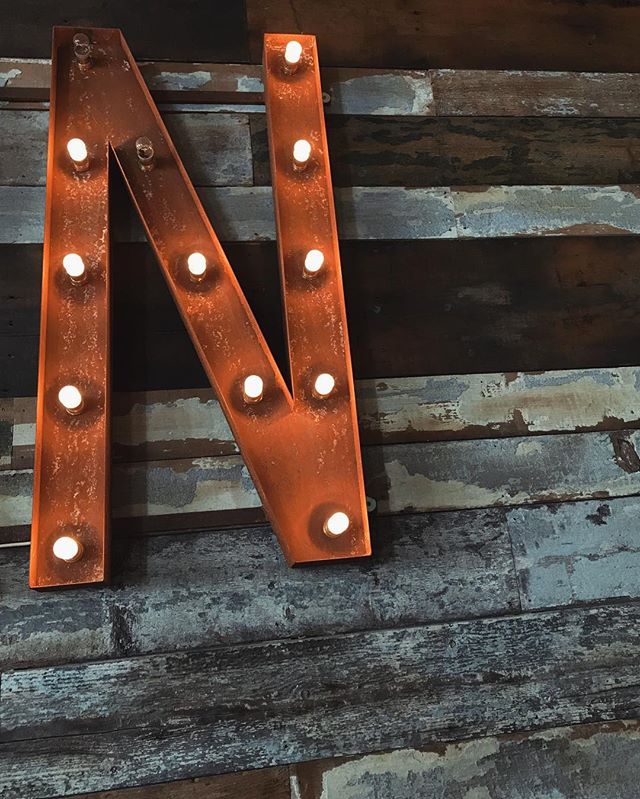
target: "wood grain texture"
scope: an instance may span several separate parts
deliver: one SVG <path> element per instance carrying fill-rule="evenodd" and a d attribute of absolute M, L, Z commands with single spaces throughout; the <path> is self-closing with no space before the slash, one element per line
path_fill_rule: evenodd
<path fill-rule="evenodd" d="M 476 440 L 384 445 L 363 448 L 363 463 L 367 495 L 375 501 L 380 515 L 505 506 L 640 495 L 640 430 L 621 430 L 609 433 L 579 433 Z M 177 516 L 194 527 L 223 526 L 233 519 L 263 519 L 260 500 L 242 458 L 238 455 L 191 458 L 114 465 L 112 480 L 112 512 L 115 519 L 140 519 L 135 528 L 152 522 L 154 530 L 172 530 Z M 0 470 L 0 529 L 30 525 L 31 518 L 32 471 L 27 469 Z"/>
<path fill-rule="evenodd" d="M 62 592 L 35 593 L 28 588 L 28 553 L 26 548 L 0 549 L 0 629 L 0 669 L 128 656 L 284 638 L 294 638 L 450 620 L 468 616 L 497 616 L 520 609 L 511 550 L 502 510 L 399 517 L 373 520 L 374 555 L 369 559 L 328 568 L 325 563 L 300 569 L 287 568 L 269 526 L 141 538 L 114 538 L 112 583 L 104 588 L 76 588 Z"/>
<path fill-rule="evenodd" d="M 507 523 L 514 547 L 515 560 L 524 608 L 531 609 L 598 601 L 610 598 L 621 598 L 637 595 L 640 560 L 640 531 L 638 527 L 640 504 L 636 499 L 624 500 L 613 499 L 580 503 L 570 508 L 562 505 L 537 507 L 526 514 L 520 509 L 508 511 Z M 630 459 L 627 468 L 640 469 L 640 459 L 628 452 Z"/>
<path fill-rule="evenodd" d="M 62 795 L 214 773 L 316 758 L 406 747 L 532 728 L 635 717 L 638 700 L 637 660 L 640 655 L 638 604 L 621 605 L 343 635 L 75 665 L 13 671 L 2 675 L 2 741 L 0 748 L 0 787 L 7 799 Z"/>
<path fill-rule="evenodd" d="M 640 136 L 636 119 L 576 119 L 569 117 L 560 119 L 499 117 L 422 117 L 333 116 L 327 119 L 327 131 L 334 184 L 338 186 L 440 186 L 565 184 L 569 185 L 635 183 L 640 182 Z M 265 120 L 261 115 L 252 115 L 251 124 L 255 183 L 261 185 L 270 183 L 269 160 Z"/>
<path fill-rule="evenodd" d="M 424 441 L 498 437 L 556 432 L 580 432 L 640 426 L 640 367 L 609 369 L 399 378 L 357 381 L 356 390 L 361 440 L 365 443 L 403 443 Z M 115 395 L 112 405 L 112 449 L 114 458 L 123 461 L 159 460 L 232 454 L 239 451 L 212 389 L 199 391 L 185 389 L 178 391 L 157 391 Z M 4 430 L 4 454 L 0 459 L 0 468 L 27 468 L 33 465 L 33 450 L 35 439 L 35 397 L 0 401 L 0 430 Z"/>
<path fill-rule="evenodd" d="M 327 65 L 421 68 L 430 67 L 475 69 L 640 71 L 640 56 L 635 45 L 635 34 L 640 24 L 640 9 L 637 5 L 609 0 L 584 5 L 568 0 L 515 0 L 507 5 L 500 0 L 486 0 L 480 4 L 471 0 L 458 0 L 453 14 L 449 0 L 393 0 L 389 3 L 364 6 L 359 0 L 333 0 L 320 4 L 310 0 L 298 0 L 293 5 L 287 0 L 246 0 L 253 61 L 260 60 L 262 32 L 269 30 L 297 32 L 312 31 L 317 36 L 320 59 Z"/>
<path fill-rule="evenodd" d="M 341 242 L 343 273 L 354 370 L 357 379 L 391 378 L 408 376 L 554 370 L 637 365 L 640 330 L 640 285 L 637 279 L 640 239 L 636 237 L 542 237 L 526 239 L 402 242 Z M 113 332 L 113 375 L 115 391 L 208 387 L 208 383 L 148 245 L 117 245 L 112 262 L 114 291 Z M 39 246 L 12 247 L 0 245 L 0 397 L 34 395 L 36 391 L 41 255 Z M 226 252 L 281 368 L 287 368 L 279 308 L 280 294 L 276 248 L 273 243 L 227 243 Z"/>
<path fill-rule="evenodd" d="M 473 741 L 339 759 L 294 766 L 293 799 L 413 799 L 420 797 L 442 796 L 448 799 L 541 799 L 547 797 L 564 799 L 635 799 L 640 771 L 640 726 L 636 720 L 550 729 L 540 732 L 480 738 Z"/>
<path fill-rule="evenodd" d="M 603 186 L 515 186 L 416 188 L 376 186 L 337 187 L 335 194 L 340 239 L 383 240 L 463 239 L 556 235 L 569 236 L 640 235 L 640 199 L 635 185 Z M 275 239 L 271 188 L 267 186 L 241 187 L 201 187 L 198 193 L 220 239 L 224 241 L 269 241 Z M 29 244 L 42 242 L 44 187 L 0 186 L 0 244 Z M 115 237 L 117 241 L 136 242 L 145 240 L 142 229 L 131 213 L 115 223 Z"/>

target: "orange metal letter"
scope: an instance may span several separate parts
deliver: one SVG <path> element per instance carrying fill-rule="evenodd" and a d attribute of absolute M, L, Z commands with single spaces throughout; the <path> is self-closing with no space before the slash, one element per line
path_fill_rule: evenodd
<path fill-rule="evenodd" d="M 183 320 L 224 411 L 286 557 L 290 564 L 369 555 L 370 545 L 335 218 L 315 37 L 272 35 L 265 36 L 264 71 L 277 228 L 291 370 L 292 391 L 282 377 L 127 46 L 118 30 L 56 28 L 54 32 L 32 542 L 30 586 L 43 587 L 103 581 L 108 578 L 109 364 L 108 175 L 110 152 L 121 170 Z"/>

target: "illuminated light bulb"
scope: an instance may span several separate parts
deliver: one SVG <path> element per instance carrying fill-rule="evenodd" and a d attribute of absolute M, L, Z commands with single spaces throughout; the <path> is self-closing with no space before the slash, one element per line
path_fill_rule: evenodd
<path fill-rule="evenodd" d="M 286 44 L 284 55 L 284 71 L 288 74 L 293 74 L 297 69 L 299 65 L 302 53 L 302 46 L 298 41 L 292 40 Z"/>
<path fill-rule="evenodd" d="M 62 264 L 65 271 L 72 281 L 72 282 L 79 283 L 83 281 L 86 276 L 85 264 L 81 256 L 76 253 L 68 253 L 63 258 Z"/>
<path fill-rule="evenodd" d="M 202 280 L 206 272 L 207 266 L 207 261 L 205 256 L 199 252 L 193 252 L 188 256 L 187 263 L 188 268 L 191 278 L 196 281 Z"/>
<path fill-rule="evenodd" d="M 152 141 L 147 137 L 138 137 L 135 144 L 137 157 L 140 166 L 143 171 L 149 171 L 154 168 L 155 157 L 155 153 Z"/>
<path fill-rule="evenodd" d="M 52 548 L 54 556 L 58 559 L 67 562 L 72 562 L 79 559 L 82 553 L 82 548 L 79 542 L 72 536 L 65 535 L 60 537 L 55 540 Z"/>
<path fill-rule="evenodd" d="M 326 520 L 324 524 L 324 533 L 330 537 L 338 537 L 344 534 L 348 529 L 350 525 L 350 520 L 346 513 L 339 511 L 330 515 Z"/>
<path fill-rule="evenodd" d="M 327 373 L 322 373 L 317 376 L 314 383 L 314 391 L 317 396 L 322 397 L 327 397 L 332 393 L 335 387 L 335 380 L 333 376 Z"/>
<path fill-rule="evenodd" d="M 81 412 L 83 405 L 83 398 L 78 388 L 72 385 L 66 385 L 61 388 L 58 394 L 58 400 L 68 413 L 72 414 L 76 414 Z"/>
<path fill-rule="evenodd" d="M 304 271 L 305 275 L 310 276 L 317 274 L 324 264 L 324 256 L 321 250 L 313 249 L 307 252 L 304 263 Z"/>
<path fill-rule="evenodd" d="M 71 138 L 67 144 L 67 150 L 76 171 L 85 171 L 88 167 L 88 154 L 85 142 L 79 138 Z"/>
<path fill-rule="evenodd" d="M 83 33 L 76 33 L 73 37 L 73 49 L 74 55 L 81 69 L 84 70 L 89 68 L 91 64 L 91 44 L 88 36 Z"/>
<path fill-rule="evenodd" d="M 243 393 L 245 401 L 252 403 L 260 401 L 262 399 L 264 390 L 264 384 L 262 378 L 257 375 L 250 375 L 245 378 L 243 385 Z"/>
<path fill-rule="evenodd" d="M 307 166 L 311 153 L 311 145 L 309 141 L 305 139 L 300 139 L 295 142 L 293 148 L 293 157 L 294 167 L 299 170 L 303 169 Z"/>

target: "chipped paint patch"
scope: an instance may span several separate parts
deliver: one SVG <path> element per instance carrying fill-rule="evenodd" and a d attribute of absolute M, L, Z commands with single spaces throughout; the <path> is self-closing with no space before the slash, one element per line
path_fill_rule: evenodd
<path fill-rule="evenodd" d="M 6 71 L 0 71 L 0 87 L 6 87 L 10 85 L 17 78 L 22 74 L 22 70 L 15 68 L 13 68 Z"/>

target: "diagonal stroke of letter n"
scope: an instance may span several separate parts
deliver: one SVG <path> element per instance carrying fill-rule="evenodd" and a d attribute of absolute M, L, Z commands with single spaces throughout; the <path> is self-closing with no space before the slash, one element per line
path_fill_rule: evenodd
<path fill-rule="evenodd" d="M 55 28 L 54 32 L 48 164 L 30 585 L 36 588 L 107 580 L 109 565 L 109 254 L 108 175 L 111 162 L 119 166 L 181 316 L 227 418 L 289 564 L 370 555 L 369 533 L 318 63 L 314 36 L 295 36 L 303 51 L 296 71 L 283 70 L 284 47 L 292 37 L 278 34 L 265 35 L 264 72 L 278 241 L 291 377 L 291 392 L 277 366 L 120 31 L 108 29 L 85 29 L 92 46 L 88 64 L 74 58 L 74 28 Z M 68 534 L 79 541 L 82 556 L 62 561 L 53 554 L 53 541 Z M 88 168 L 77 172 L 67 152 L 67 141 L 76 137 L 87 143 Z M 60 264 L 67 253 L 80 254 L 87 269 L 82 282 L 71 280 Z M 72 414 L 59 403 L 59 390 L 72 384 L 82 393 L 82 412 Z M 294 166 L 293 144 L 300 138 L 311 143 L 311 154 L 303 169 Z M 196 280 L 186 264 L 189 253 L 203 253 L 207 270 Z M 146 136 L 153 146 L 153 163 L 144 165 L 137 154 L 136 141 Z M 323 253 L 322 267 L 315 273 L 304 272 L 305 254 L 312 249 Z M 259 400 L 246 394 L 244 380 L 251 374 L 263 379 Z M 320 374 L 332 375 L 336 384 L 326 396 L 314 389 Z M 343 533 L 326 525 L 335 514 L 342 515 Z"/>

